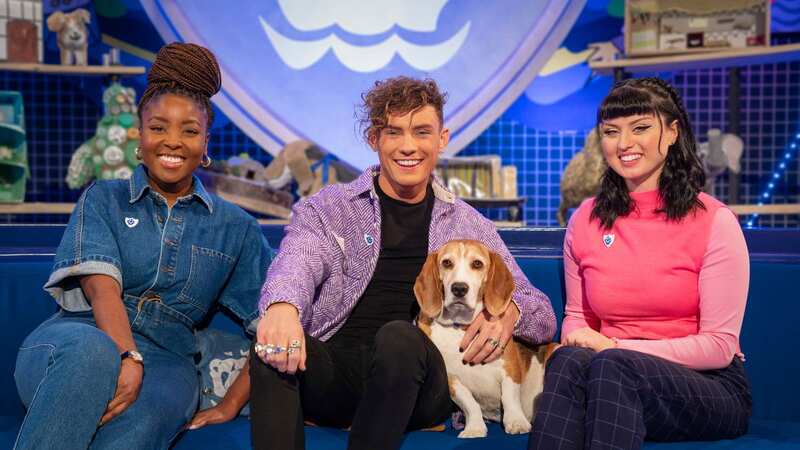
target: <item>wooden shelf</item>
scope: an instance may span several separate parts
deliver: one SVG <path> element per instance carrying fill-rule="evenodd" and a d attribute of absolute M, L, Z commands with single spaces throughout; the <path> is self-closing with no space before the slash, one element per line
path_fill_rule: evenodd
<path fill-rule="evenodd" d="M 7 204 L 0 203 L 0 214 L 71 214 L 75 204 L 73 203 L 52 203 L 35 202 L 31 203 Z M 266 214 L 273 215 L 287 220 L 291 212 L 288 208 L 263 202 L 252 202 L 237 203 L 244 208 Z M 217 195 L 224 199 L 233 202 L 242 200 L 237 197 L 232 199 L 229 195 L 217 193 Z"/>
<path fill-rule="evenodd" d="M 2 62 L 0 65 L 0 70 L 11 71 L 28 72 L 54 74 L 94 75 L 137 75 L 145 73 L 145 68 L 141 66 L 75 66 L 52 64 L 20 63 L 14 63 Z"/>
<path fill-rule="evenodd" d="M 459 197 L 460 199 L 474 207 L 488 208 L 497 207 L 499 208 L 516 206 L 522 208 L 526 200 L 526 197 L 504 198 L 486 198 L 464 197 Z"/>
<path fill-rule="evenodd" d="M 287 219 L 258 219 L 257 222 L 262 225 L 288 225 L 291 221 Z"/>
<path fill-rule="evenodd" d="M 787 215 L 800 214 L 800 204 L 768 204 L 764 205 L 742 204 L 737 205 L 727 205 L 736 215 L 748 215 L 752 214 L 767 215 Z"/>
<path fill-rule="evenodd" d="M 651 57 L 641 57 L 603 61 L 589 62 L 589 67 L 599 73 L 608 75 L 616 70 L 622 70 L 629 73 L 643 73 L 666 72 L 707 68 L 721 68 L 782 62 L 800 59 L 800 44 L 790 44 L 717 51 L 701 52 L 697 53 Z"/>
<path fill-rule="evenodd" d="M 32 203 L 6 204 L 0 204 L 0 214 L 71 214 L 75 204 L 73 203 L 41 203 L 36 202 Z"/>

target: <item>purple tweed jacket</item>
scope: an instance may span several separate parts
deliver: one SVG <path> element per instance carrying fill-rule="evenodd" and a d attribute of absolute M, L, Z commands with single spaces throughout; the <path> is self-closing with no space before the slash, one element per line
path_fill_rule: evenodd
<path fill-rule="evenodd" d="M 324 341 L 331 337 L 344 323 L 373 276 L 381 246 L 381 221 L 378 197 L 374 191 L 373 180 L 380 166 L 372 166 L 352 183 L 332 185 L 295 205 L 291 222 L 287 227 L 277 255 L 270 266 L 261 294 L 259 309 L 263 313 L 270 304 L 287 301 L 298 308 L 303 327 L 308 334 Z M 513 334 L 531 343 L 542 343 L 552 340 L 556 327 L 554 312 L 547 296 L 532 286 L 511 255 L 497 232 L 494 224 L 443 187 L 437 179 L 433 181 L 435 199 L 429 234 L 429 253 L 453 239 L 472 239 L 480 241 L 499 254 L 511 270 L 516 286 L 512 299 L 522 313 Z"/>

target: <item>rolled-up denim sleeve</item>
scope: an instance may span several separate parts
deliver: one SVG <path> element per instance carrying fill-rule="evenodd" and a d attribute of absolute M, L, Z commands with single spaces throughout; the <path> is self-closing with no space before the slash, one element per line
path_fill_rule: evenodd
<path fill-rule="evenodd" d="M 90 310 L 91 306 L 81 288 L 79 280 L 82 276 L 99 274 L 111 276 L 122 288 L 123 284 L 120 253 L 116 236 L 109 222 L 108 209 L 104 202 L 113 201 L 113 196 L 104 195 L 96 184 L 91 184 L 77 202 L 59 246 L 57 250 L 53 270 L 44 288 L 64 310 L 76 312 Z"/>
<path fill-rule="evenodd" d="M 247 332 L 254 334 L 259 320 L 258 304 L 260 293 L 273 253 L 256 220 L 251 218 L 243 240 L 240 255 L 232 272 L 219 298 L 219 302 L 243 321 Z"/>

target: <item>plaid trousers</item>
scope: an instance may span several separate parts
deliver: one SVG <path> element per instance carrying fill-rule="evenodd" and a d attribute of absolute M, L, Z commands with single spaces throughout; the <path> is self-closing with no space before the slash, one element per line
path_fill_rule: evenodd
<path fill-rule="evenodd" d="M 750 387 L 741 361 L 737 357 L 728 367 L 716 370 L 696 371 L 658 357 L 630 350 L 610 349 L 598 353 L 589 349 L 565 346 L 556 350 L 548 361 L 543 392 L 537 401 L 535 418 L 529 440 L 529 450 L 616 449 L 640 449 L 645 439 L 658 441 L 711 440 L 736 437 L 746 433 L 752 406 Z"/>

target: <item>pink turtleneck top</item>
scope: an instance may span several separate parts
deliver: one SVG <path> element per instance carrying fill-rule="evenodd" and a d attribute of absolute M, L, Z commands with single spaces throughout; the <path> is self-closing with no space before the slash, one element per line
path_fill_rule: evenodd
<path fill-rule="evenodd" d="M 630 194 L 637 208 L 628 216 L 617 219 L 610 231 L 601 228 L 598 220 L 589 220 L 595 199 L 585 200 L 571 218 L 564 243 L 564 257 L 567 301 L 562 337 L 581 327 L 590 327 L 606 336 L 618 339 L 618 347 L 654 355 L 696 370 L 725 368 L 739 351 L 739 337 L 745 309 L 749 280 L 749 258 L 743 234 L 735 215 L 719 201 L 703 193 L 698 197 L 707 208 L 695 210 L 679 222 L 668 221 L 664 214 L 655 212 L 659 204 L 658 190 Z"/>

